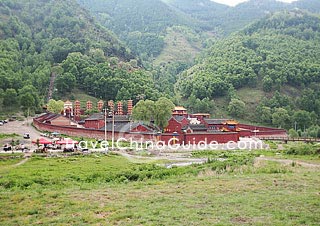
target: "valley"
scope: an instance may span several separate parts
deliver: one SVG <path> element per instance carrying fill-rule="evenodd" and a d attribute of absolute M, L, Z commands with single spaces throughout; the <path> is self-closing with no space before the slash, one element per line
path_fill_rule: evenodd
<path fill-rule="evenodd" d="M 299 0 L 289 3 L 273 0 L 248 0 L 232 7 L 209 0 L 147 0 L 0 0 L 0 225 L 244 225 L 315 225 L 319 224 L 320 145 L 320 0 Z M 100 149 L 61 145 L 56 148 L 57 140 L 64 142 L 69 137 L 78 143 L 88 141 L 99 143 L 121 139 L 124 150 L 112 147 Z M 263 142 L 260 148 L 228 148 L 229 143 L 237 144 L 243 141 L 247 142 L 251 140 Z M 141 149 L 129 147 L 128 138 L 141 139 Z M 198 145 L 204 141 L 219 143 L 213 151 Z M 33 148 L 27 150 L 8 150 L 22 144 Z M 187 141 L 199 146 L 185 150 Z M 161 151 L 152 148 L 153 143 L 161 143 Z M 47 134 L 57 134 L 56 140 L 48 138 Z M 24 133 L 29 133 L 32 139 L 23 139 Z M 40 137 L 52 145 L 40 144 Z M 179 147 L 172 152 L 170 142 Z"/>

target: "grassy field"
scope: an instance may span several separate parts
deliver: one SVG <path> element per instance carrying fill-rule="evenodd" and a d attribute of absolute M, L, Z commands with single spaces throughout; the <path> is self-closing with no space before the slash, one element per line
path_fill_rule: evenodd
<path fill-rule="evenodd" d="M 201 43 L 199 39 L 196 34 L 190 33 L 185 33 L 181 31 L 171 28 L 167 28 L 167 34 L 164 39 L 165 43 L 165 47 L 162 51 L 160 55 L 153 61 L 154 65 L 160 65 L 160 63 L 181 61 L 186 62 L 192 62 L 196 55 L 200 52 L 201 48 Z M 190 37 L 192 37 L 196 40 L 191 40 Z"/>
<path fill-rule="evenodd" d="M 155 164 L 130 162 L 123 157 L 114 154 L 102 155 L 97 154 L 72 156 L 61 158 L 48 158 L 35 155 L 24 164 L 15 166 L 22 158 L 18 156 L 11 158 L 7 155 L 0 159 L 0 225 L 52 224 L 61 225 L 215 225 L 317 225 L 320 221 L 320 168 L 314 167 L 303 167 L 296 164 L 285 165 L 271 161 L 256 161 L 255 157 L 268 154 L 273 157 L 277 151 L 228 151 L 220 151 L 210 152 L 204 151 L 192 154 L 196 157 L 209 157 L 209 163 L 202 165 L 195 165 L 187 167 L 166 169 Z M 316 163 L 320 163 L 319 155 L 315 153 L 308 156 Z M 281 154 L 290 158 L 284 150 Z M 216 161 L 217 157 L 225 161 Z"/>
<path fill-rule="evenodd" d="M 245 110 L 246 114 L 240 119 L 237 119 L 241 122 L 251 124 L 254 122 L 254 124 L 258 123 L 253 121 L 255 121 L 256 115 L 256 108 L 263 98 L 272 98 L 274 93 L 265 93 L 262 89 L 261 82 L 258 82 L 257 87 L 253 88 L 242 88 L 238 89 L 236 93 L 240 100 L 242 100 L 246 105 Z M 214 98 L 215 104 L 215 109 L 211 113 L 212 117 L 219 118 L 234 118 L 229 115 L 228 111 L 229 99 L 225 96 L 221 97 Z M 289 86 L 283 86 L 281 93 L 283 95 L 287 95 L 292 101 L 302 92 L 293 87 Z"/>

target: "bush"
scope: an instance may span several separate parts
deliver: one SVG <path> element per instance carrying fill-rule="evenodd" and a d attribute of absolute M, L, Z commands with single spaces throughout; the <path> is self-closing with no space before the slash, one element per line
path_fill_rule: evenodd
<path fill-rule="evenodd" d="M 286 154 L 291 155 L 315 155 L 320 154 L 320 147 L 317 147 L 313 145 L 309 144 L 300 144 L 302 145 L 298 145 L 288 148 L 290 149 L 286 151 Z"/>
<path fill-rule="evenodd" d="M 298 132 L 293 129 L 290 129 L 289 131 L 289 135 L 291 138 L 295 138 L 299 137 L 299 136 Z"/>

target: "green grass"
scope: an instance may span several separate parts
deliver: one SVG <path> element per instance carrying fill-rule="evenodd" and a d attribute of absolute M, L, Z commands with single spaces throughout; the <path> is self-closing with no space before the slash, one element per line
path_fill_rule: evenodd
<path fill-rule="evenodd" d="M 320 198 L 319 194 L 320 170 L 316 168 L 306 168 L 295 165 L 284 165 L 274 162 L 255 162 L 253 158 L 268 151 L 212 151 L 192 153 L 195 157 L 210 157 L 209 163 L 181 168 L 166 169 L 152 164 L 143 163 L 137 164 L 117 155 L 82 155 L 63 158 L 49 158 L 34 156 L 24 164 L 17 167 L 10 167 L 17 161 L 9 158 L 0 160 L 0 225 L 33 225 L 37 224 L 78 225 L 238 225 L 317 225 L 320 220 Z M 224 162 L 214 161 L 216 157 L 225 158 Z M 277 152 L 273 149 L 270 154 Z"/>
<path fill-rule="evenodd" d="M 4 133 L 0 133 L 0 139 L 14 138 L 19 137 L 21 136 L 15 133 L 10 134 Z"/>
<path fill-rule="evenodd" d="M 261 125 L 265 125 L 260 123 L 255 122 L 256 120 L 256 108 L 261 101 L 265 97 L 270 98 L 274 95 L 271 93 L 265 93 L 262 88 L 262 86 L 258 80 L 257 87 L 253 88 L 249 87 L 239 88 L 236 93 L 240 100 L 242 100 L 246 104 L 246 108 L 245 115 L 241 119 L 237 118 L 240 122 L 250 124 Z M 228 114 L 228 109 L 229 101 L 226 95 L 222 97 L 214 98 L 215 104 L 215 109 L 212 113 L 212 117 L 219 118 L 234 118 Z M 281 95 L 288 95 L 293 100 L 299 95 L 300 91 L 293 87 L 289 86 L 283 86 L 281 90 Z"/>
<path fill-rule="evenodd" d="M 78 89 L 74 89 L 70 94 L 66 95 L 63 99 L 64 101 L 68 100 L 72 101 L 79 100 L 81 104 L 81 108 L 85 109 L 87 101 L 91 101 L 93 103 L 93 107 L 96 107 L 99 100 L 99 99 L 89 95 L 82 91 Z"/>
<path fill-rule="evenodd" d="M 153 61 L 154 65 L 159 65 L 162 63 L 181 61 L 186 62 L 192 62 L 196 55 L 200 52 L 201 48 L 201 44 L 199 40 L 196 40 L 200 37 L 194 37 L 195 40 L 191 40 L 188 36 L 196 36 L 196 34 L 189 33 L 185 33 L 181 31 L 172 28 L 168 28 L 167 33 L 164 39 L 165 43 L 165 47 L 162 51 L 160 55 Z"/>
<path fill-rule="evenodd" d="M 22 156 L 24 156 L 20 153 L 16 154 L 9 153 L 11 154 L 7 153 L 5 154 L 1 154 L 0 157 L 0 168 L 1 166 L 0 170 L 1 170 L 6 167 L 9 167 L 17 163 L 22 160 Z"/>

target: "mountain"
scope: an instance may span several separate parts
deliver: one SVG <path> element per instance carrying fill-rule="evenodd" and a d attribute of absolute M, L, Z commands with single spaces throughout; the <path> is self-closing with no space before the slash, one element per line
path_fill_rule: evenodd
<path fill-rule="evenodd" d="M 85 8 L 91 11 L 102 25 L 110 29 L 119 36 L 122 40 L 126 42 L 131 49 L 140 55 L 146 54 L 145 58 L 159 55 L 165 45 L 164 38 L 167 28 L 176 25 L 183 25 L 189 27 L 196 28 L 198 22 L 187 14 L 176 10 L 159 0 L 150 0 L 146 1 L 142 0 L 121 0 L 123 1 L 111 0 L 106 1 L 104 0 L 78 0 L 79 3 Z"/>
<path fill-rule="evenodd" d="M 208 0 L 152 0 L 148 1 L 138 0 L 125 0 L 121 1 L 113 0 L 78 0 L 79 4 L 93 13 L 97 19 L 102 25 L 111 30 L 118 35 L 120 39 L 126 43 L 131 50 L 140 56 L 143 61 L 155 62 L 158 66 L 159 62 L 166 63 L 165 59 L 183 61 L 185 57 L 172 57 L 176 55 L 175 50 L 171 51 L 173 45 L 171 28 L 175 26 L 183 27 L 181 30 L 191 29 L 191 33 L 177 33 L 176 38 L 183 36 L 183 41 L 177 42 L 183 44 L 177 46 L 177 49 L 190 49 L 192 57 L 206 46 L 207 39 L 220 37 L 223 34 L 228 35 L 241 29 L 259 19 L 271 13 L 282 10 L 288 10 L 298 8 L 315 11 L 320 10 L 319 3 L 314 0 L 302 0 L 291 4 L 282 2 L 275 0 L 251 0 L 238 5 L 235 7 L 231 7 Z M 187 35 L 195 32 L 199 34 L 197 43 L 187 41 L 193 39 Z"/>
<path fill-rule="evenodd" d="M 221 18 L 225 13 L 227 11 L 231 8 L 227 6 L 222 4 L 221 4 L 208 0 L 163 0 L 165 3 L 181 11 L 202 22 L 204 22 L 203 23 L 202 27 L 209 30 L 214 28 L 214 26 L 217 26 L 221 20 Z"/>
<path fill-rule="evenodd" d="M 156 91 L 152 85 L 151 76 L 145 72 L 140 70 L 136 58 L 124 44 L 109 30 L 95 22 L 94 18 L 75 1 L 71 0 L 51 0 L 45 1 L 35 0 L 25 1 L 1 0 L 0 5 L 0 58 L 0 108 L 12 106 L 12 110 L 21 105 L 24 109 L 31 108 L 35 110 L 39 109 L 49 91 L 53 93 L 54 98 L 63 98 L 75 88 L 79 88 L 87 93 L 99 98 L 103 96 L 109 99 L 114 99 L 126 96 L 135 96 L 144 92 L 151 98 Z M 149 87 L 145 87 L 145 83 L 149 83 Z M 119 93 L 120 88 L 126 89 Z M 111 89 L 109 84 L 113 84 Z M 49 87 L 50 81 L 52 85 Z"/>
<path fill-rule="evenodd" d="M 33 0 L 27 1 L 1 0 L 0 8 L 0 108 L 11 106 L 35 110 L 41 106 L 47 94 L 51 93 L 55 99 L 69 97 L 73 100 L 72 91 L 77 90 L 98 98 L 119 100 L 144 98 L 155 99 L 164 95 L 176 98 L 176 104 L 181 100 L 191 108 L 196 105 L 202 111 L 209 109 L 211 99 L 216 99 L 222 114 L 226 113 L 226 107 L 231 99 L 239 98 L 246 103 L 248 114 L 245 118 L 255 117 L 256 108 L 269 107 L 272 113 L 276 108 L 284 108 L 291 113 L 299 109 L 319 115 L 320 103 L 311 98 L 319 98 L 319 31 L 319 18 L 316 14 L 319 10 L 319 1 L 311 0 L 301 0 L 290 4 L 271 0 L 253 0 L 231 7 L 215 3 L 208 0 L 125 0 L 121 1 L 111 0 L 47 0 Z M 310 104 L 303 104 L 303 100 L 308 100 Z M 273 99 L 272 94 L 278 98 Z"/>
<path fill-rule="evenodd" d="M 103 24 L 112 29 L 115 33 L 124 34 L 135 31 L 146 32 L 161 33 L 169 26 L 180 24 L 189 25 L 194 25 L 194 22 L 187 14 L 179 13 L 159 0 L 151 0 L 147 1 L 139 0 L 125 0 L 121 1 L 113 0 L 94 0 L 90 1 L 84 0 L 78 0 L 79 3 L 91 11 L 101 16 L 100 20 L 104 22 Z"/>
<path fill-rule="evenodd" d="M 167 4 L 203 22 L 202 28 L 209 30 L 213 30 L 219 28 L 226 34 L 236 31 L 241 29 L 255 20 L 263 17 L 269 13 L 275 12 L 281 10 L 288 8 L 290 4 L 288 4 L 274 0 L 252 0 L 239 4 L 235 7 L 231 7 L 208 0 L 164 0 Z"/>
<path fill-rule="evenodd" d="M 192 17 L 204 22 L 206 26 L 202 27 L 209 30 L 219 27 L 226 35 L 239 30 L 253 22 L 264 17 L 271 13 L 284 10 L 291 10 L 297 8 L 316 13 L 320 13 L 320 1 L 316 0 L 301 0 L 290 3 L 286 3 L 275 0 L 250 0 L 239 4 L 234 7 L 231 7 L 208 0 L 162 0 L 171 6 L 184 12 Z"/>
<path fill-rule="evenodd" d="M 320 1 L 316 0 L 300 0 L 295 2 L 294 3 L 293 1 L 292 6 L 297 8 L 302 9 L 315 13 L 320 13 Z"/>
<path fill-rule="evenodd" d="M 269 14 L 286 9 L 293 8 L 290 4 L 282 2 L 275 0 L 249 0 L 251 1 L 244 2 L 228 9 L 222 17 L 223 17 L 221 24 L 221 26 L 227 34 L 239 30 L 258 19 L 260 19 Z"/>
<path fill-rule="evenodd" d="M 11 1 L 3 0 L 1 4 L 2 27 L 0 37 L 3 39 L 15 37 L 21 33 L 35 41 L 37 51 L 43 51 L 43 42 L 47 42 L 48 39 L 63 38 L 68 39 L 71 43 L 81 45 L 82 51 L 86 51 L 88 47 L 93 47 L 102 48 L 107 56 L 116 56 L 124 59 L 128 59 L 132 58 L 122 43 L 118 40 L 114 34 L 105 28 L 96 24 L 91 16 L 77 4 L 73 0 L 63 1 L 41 1 L 33 0 L 25 2 L 17 1 Z"/>
<path fill-rule="evenodd" d="M 237 98 L 237 90 L 245 89 L 246 93 L 243 98 L 248 100 L 247 105 L 254 105 L 252 109 L 248 109 L 246 119 L 251 119 L 256 116 L 254 110 L 260 103 L 270 108 L 283 107 L 289 110 L 301 109 L 316 113 L 319 119 L 320 113 L 319 89 L 320 77 L 320 17 L 300 10 L 290 11 L 278 12 L 256 22 L 237 33 L 225 39 L 218 41 L 210 48 L 205 56 L 194 66 L 181 75 L 177 85 L 183 97 L 187 99 L 202 98 L 216 99 L 222 97 Z M 300 100 L 306 92 L 313 92 L 313 103 L 308 106 Z M 279 94 L 279 99 L 274 102 L 269 102 L 275 93 Z M 255 90 L 255 95 L 250 91 Z M 253 98 L 257 101 L 252 103 Z"/>

